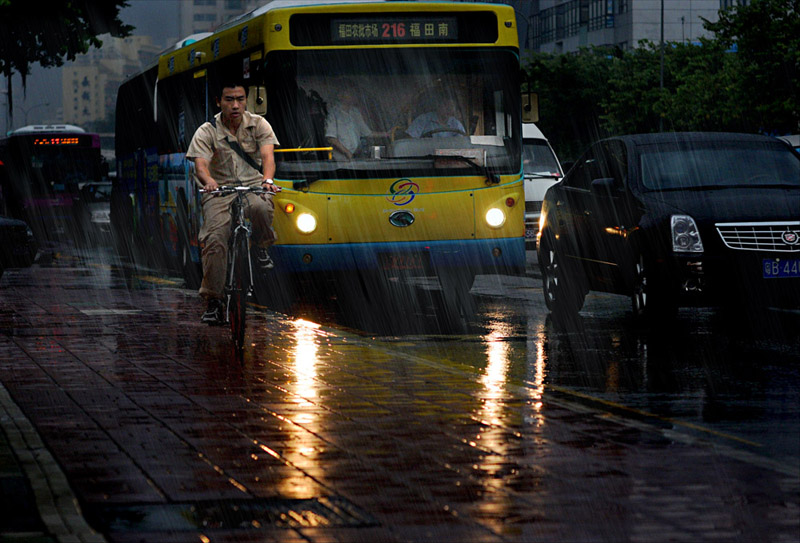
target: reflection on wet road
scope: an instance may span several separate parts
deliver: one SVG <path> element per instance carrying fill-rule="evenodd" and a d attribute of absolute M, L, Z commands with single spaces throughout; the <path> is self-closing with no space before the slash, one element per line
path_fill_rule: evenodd
<path fill-rule="evenodd" d="M 200 325 L 201 300 L 177 279 L 127 267 L 107 253 L 78 254 L 66 250 L 28 270 L 6 272 L 0 285 L 0 380 L 63 470 L 91 525 L 113 541 L 157 540 L 167 532 L 172 541 L 259 541 L 265 528 L 281 528 L 278 540 L 496 541 L 633 540 L 776 540 L 793 538 L 798 521 L 798 405 L 800 344 L 797 313 L 766 312 L 761 321 L 725 316 L 711 310 L 683 310 L 673 327 L 643 330 L 631 324 L 626 300 L 610 296 L 591 296 L 579 320 L 565 327 L 549 320 L 537 282 L 530 278 L 479 277 L 472 290 L 477 309 L 453 330 L 441 326 L 435 292 L 415 297 L 429 302 L 410 308 L 401 328 L 385 328 L 387 303 L 348 316 L 334 300 L 321 297 L 297 304 L 288 315 L 253 306 L 248 313 L 247 347 L 240 364 L 232 356 L 228 329 Z"/>

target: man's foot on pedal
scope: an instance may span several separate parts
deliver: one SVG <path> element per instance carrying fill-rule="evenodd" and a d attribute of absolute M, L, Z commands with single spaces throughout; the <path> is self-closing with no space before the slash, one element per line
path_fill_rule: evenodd
<path fill-rule="evenodd" d="M 214 298 L 208 300 L 208 306 L 201 318 L 201 322 L 211 325 L 225 325 L 225 308 L 223 300 Z"/>
<path fill-rule="evenodd" d="M 274 263 L 271 257 L 270 257 L 266 248 L 261 247 L 257 249 L 257 261 L 259 269 L 263 272 L 269 271 L 274 268 Z"/>

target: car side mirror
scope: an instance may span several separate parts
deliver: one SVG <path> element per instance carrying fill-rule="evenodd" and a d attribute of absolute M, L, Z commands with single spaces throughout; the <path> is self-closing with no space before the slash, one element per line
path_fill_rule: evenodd
<path fill-rule="evenodd" d="M 606 177 L 608 178 L 602 178 L 594 179 L 591 183 L 591 190 L 593 194 L 605 197 L 612 197 L 619 192 L 614 178 Z"/>

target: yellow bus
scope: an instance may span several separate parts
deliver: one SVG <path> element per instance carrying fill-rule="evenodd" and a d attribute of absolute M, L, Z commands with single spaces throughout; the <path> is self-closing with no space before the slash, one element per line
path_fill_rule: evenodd
<path fill-rule="evenodd" d="M 192 287 L 199 280 L 199 199 L 185 151 L 195 130 L 215 114 L 214 83 L 221 74 L 240 76 L 248 86 L 248 109 L 267 118 L 278 136 L 276 182 L 284 190 L 275 197 L 277 242 L 270 252 L 276 264 L 274 275 L 288 281 L 303 276 L 334 276 L 339 284 L 358 284 L 368 291 L 396 277 L 419 275 L 438 277 L 448 291 L 467 292 L 476 273 L 522 274 L 525 264 L 519 54 L 515 14 L 510 6 L 489 3 L 300 1 L 276 0 L 227 24 L 211 34 L 196 36 L 163 53 L 155 64 L 125 81 L 118 93 L 116 125 L 117 176 L 111 217 L 121 250 L 180 267 Z M 356 108 L 368 130 L 341 129 L 337 108 Z M 339 152 L 332 139 L 350 139 L 349 153 Z M 447 127 L 430 129 L 432 116 L 447 117 Z"/>

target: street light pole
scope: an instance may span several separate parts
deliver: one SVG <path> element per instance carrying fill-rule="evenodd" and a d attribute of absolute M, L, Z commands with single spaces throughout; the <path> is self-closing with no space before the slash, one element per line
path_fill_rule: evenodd
<path fill-rule="evenodd" d="M 19 109 L 23 112 L 24 116 L 24 125 L 22 126 L 27 126 L 28 122 L 28 113 L 34 109 L 38 107 L 44 106 L 48 106 L 51 104 L 48 102 L 44 102 L 42 103 L 36 104 L 28 108 L 19 107 Z"/>
<path fill-rule="evenodd" d="M 663 96 L 664 84 L 664 0 L 661 0 L 660 5 L 660 88 L 659 96 Z M 659 115 L 659 132 L 663 132 L 663 115 Z"/>

